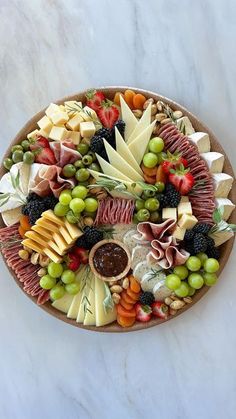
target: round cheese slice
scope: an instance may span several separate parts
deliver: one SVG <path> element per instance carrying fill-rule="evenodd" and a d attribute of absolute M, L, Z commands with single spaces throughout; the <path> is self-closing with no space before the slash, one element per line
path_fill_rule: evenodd
<path fill-rule="evenodd" d="M 18 222 L 19 222 L 21 215 L 22 215 L 21 210 L 22 206 L 2 212 L 2 218 L 6 226 L 9 226 L 14 224 Z"/>

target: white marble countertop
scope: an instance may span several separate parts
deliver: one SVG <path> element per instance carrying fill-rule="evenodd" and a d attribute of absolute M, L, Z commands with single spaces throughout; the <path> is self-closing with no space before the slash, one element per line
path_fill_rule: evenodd
<path fill-rule="evenodd" d="M 98 85 L 129 85 L 150 89 L 172 98 L 187 107 L 201 119 L 215 132 L 235 165 L 236 159 L 235 135 L 236 61 L 235 48 L 236 26 L 236 6 L 234 0 L 177 1 L 173 0 L 99 0 L 0 0 L 0 74 L 1 110 L 0 114 L 1 152 L 3 152 L 15 134 L 30 117 L 53 100 L 89 87 Z M 235 301 L 236 289 L 232 256 L 217 286 L 189 311 L 168 323 L 146 331 L 127 334 L 101 334 L 83 331 L 60 322 L 36 307 L 17 287 L 1 261 L 0 346 L 0 418 L 5 419 L 65 419 L 140 419 L 151 417 L 165 419 L 195 419 L 235 418 L 236 404 L 236 368 L 235 357 L 236 335 L 235 325 L 236 307 Z"/>

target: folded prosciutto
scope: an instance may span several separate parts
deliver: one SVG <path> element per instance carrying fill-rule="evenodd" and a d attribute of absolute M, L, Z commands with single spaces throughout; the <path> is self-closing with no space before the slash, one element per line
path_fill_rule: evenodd
<path fill-rule="evenodd" d="M 71 188 L 75 186 L 75 181 L 72 179 L 65 179 L 62 175 L 62 168 L 55 165 L 48 166 L 46 165 L 41 165 L 35 177 L 32 185 L 30 189 L 38 195 L 43 197 L 48 195 L 52 193 L 58 198 L 62 190 Z"/>
<path fill-rule="evenodd" d="M 75 149 L 75 146 L 72 141 L 70 139 L 59 142 L 56 141 L 50 142 L 50 147 L 54 153 L 56 160 L 56 165 L 60 167 L 63 167 L 68 164 L 73 164 L 75 161 L 80 159 L 81 157 L 80 153 Z"/>
<path fill-rule="evenodd" d="M 149 241 L 151 245 L 151 250 L 147 256 L 147 261 L 151 263 L 157 262 L 163 269 L 168 269 L 172 267 L 172 266 L 181 265 L 185 263 L 189 256 L 189 253 L 183 249 L 180 249 L 178 244 L 176 240 L 171 234 L 176 223 L 175 219 L 169 219 L 160 224 L 156 224 L 149 222 L 143 222 L 138 224 L 137 230 L 140 234 L 136 236 L 136 239 L 140 241 L 140 243 L 146 245 L 147 241 Z"/>

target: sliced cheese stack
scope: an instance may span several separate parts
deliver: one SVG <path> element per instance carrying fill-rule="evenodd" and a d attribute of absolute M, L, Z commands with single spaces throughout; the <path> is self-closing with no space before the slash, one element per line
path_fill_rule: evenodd
<path fill-rule="evenodd" d="M 60 218 L 55 215 L 51 209 L 42 213 L 42 217 L 37 220 L 35 225 L 28 231 L 24 234 L 27 238 L 22 241 L 22 244 L 33 250 L 38 253 L 46 255 L 54 262 L 62 262 L 62 257 L 82 234 L 82 233 L 75 225 L 71 224 L 65 219 Z"/>

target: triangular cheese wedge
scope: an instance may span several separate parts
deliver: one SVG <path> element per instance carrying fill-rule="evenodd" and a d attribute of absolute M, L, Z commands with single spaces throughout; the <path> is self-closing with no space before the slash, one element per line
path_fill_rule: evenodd
<path fill-rule="evenodd" d="M 96 324 L 95 302 L 95 280 L 94 275 L 91 280 L 90 289 L 88 298 L 89 304 L 88 302 L 87 309 L 85 315 L 84 321 L 84 325 L 88 326 L 92 326 Z"/>
<path fill-rule="evenodd" d="M 149 104 L 148 108 L 145 110 L 142 116 L 138 122 L 135 128 L 130 136 L 127 141 L 127 144 L 129 144 L 139 135 L 150 125 L 151 121 L 151 104 Z"/>
<path fill-rule="evenodd" d="M 134 141 L 128 145 L 129 149 L 133 155 L 138 164 L 140 164 L 141 163 L 147 147 L 153 131 L 153 129 L 157 121 L 153 121 L 138 137 L 136 137 Z"/>
<path fill-rule="evenodd" d="M 110 176 L 114 176 L 127 181 L 133 181 L 124 174 L 118 170 L 113 166 L 105 160 L 100 156 L 96 154 L 97 159 L 99 163 L 104 174 L 106 174 Z"/>
<path fill-rule="evenodd" d="M 120 96 L 121 112 L 122 119 L 125 123 L 125 140 L 127 141 L 129 137 L 130 137 L 138 122 L 137 118 L 136 118 L 131 110 L 122 97 L 123 96 Z"/>
<path fill-rule="evenodd" d="M 128 164 L 133 167 L 133 169 L 141 175 L 143 175 L 143 173 L 140 167 L 134 158 L 128 147 L 127 143 L 124 140 L 122 136 L 117 128 L 115 128 L 116 144 L 116 150 L 119 155 L 125 159 Z"/>
<path fill-rule="evenodd" d="M 53 307 L 60 311 L 64 313 L 67 313 L 74 297 L 73 296 L 66 293 L 63 297 L 59 299 L 54 301 L 52 304 Z"/>
<path fill-rule="evenodd" d="M 107 324 L 111 323 L 116 320 L 117 312 L 116 314 L 116 309 L 114 306 L 114 309 L 107 312 L 105 311 L 104 307 L 103 302 L 106 296 L 105 287 L 105 285 L 103 281 L 99 278 L 95 277 L 95 306 L 96 322 L 96 326 L 103 326 Z"/>
<path fill-rule="evenodd" d="M 141 187 L 140 187 L 137 183 L 135 187 L 131 186 L 133 185 L 133 182 L 124 181 L 124 180 L 111 176 L 106 175 L 102 173 L 88 169 L 90 173 L 94 178 L 96 181 L 105 179 L 117 181 L 117 182 L 122 183 L 127 187 L 127 192 L 134 193 L 140 196 L 143 191 Z M 123 194 L 127 199 L 132 198 L 127 195 L 128 194 Z M 108 192 L 112 194 L 113 191 Z"/>
<path fill-rule="evenodd" d="M 122 169 L 122 171 L 126 176 L 134 181 L 143 180 L 143 178 L 139 173 L 134 170 L 132 166 L 131 166 L 118 154 L 116 150 L 113 149 L 109 143 L 105 140 L 104 139 L 104 143 L 107 154 L 111 165 L 115 167 L 117 170 Z"/>

